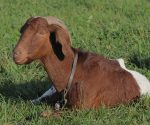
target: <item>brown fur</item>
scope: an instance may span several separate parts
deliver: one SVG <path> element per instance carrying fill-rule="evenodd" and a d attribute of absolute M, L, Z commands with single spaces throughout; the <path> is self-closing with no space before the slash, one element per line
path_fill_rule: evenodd
<path fill-rule="evenodd" d="M 37 59 L 38 59 L 43 63 L 44 67 L 58 92 L 62 91 L 67 85 L 68 80 L 70 75 L 72 65 L 75 53 L 76 51 L 78 54 L 78 60 L 75 75 L 71 87 L 67 96 L 68 101 L 67 105 L 70 107 L 83 108 L 97 108 L 102 105 L 110 106 L 114 106 L 120 104 L 125 104 L 130 102 L 140 96 L 139 88 L 135 80 L 130 73 L 121 68 L 118 62 L 114 60 L 110 60 L 103 57 L 94 53 L 88 52 L 83 52 L 77 49 L 71 48 L 71 42 L 69 33 L 67 29 L 63 23 L 59 20 L 55 18 L 51 17 L 44 18 L 40 17 L 36 17 L 38 18 L 33 18 L 29 19 L 21 29 L 21 36 L 14 50 L 14 61 L 18 64 L 24 64 L 29 63 Z"/>

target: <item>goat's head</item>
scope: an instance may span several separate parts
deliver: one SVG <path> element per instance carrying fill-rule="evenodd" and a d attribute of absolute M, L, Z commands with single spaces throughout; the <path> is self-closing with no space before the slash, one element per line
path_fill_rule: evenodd
<path fill-rule="evenodd" d="M 36 18 L 31 18 L 26 21 L 26 22 L 22 27 L 20 31 L 21 35 L 21 36 L 13 52 L 14 61 L 18 64 L 26 64 L 31 62 L 34 60 L 39 59 L 48 54 L 54 53 L 60 61 L 64 59 L 66 54 L 67 54 L 67 49 L 70 48 L 70 36 L 68 31 L 64 24 L 59 20 L 57 18 L 51 17 L 34 17 Z"/>

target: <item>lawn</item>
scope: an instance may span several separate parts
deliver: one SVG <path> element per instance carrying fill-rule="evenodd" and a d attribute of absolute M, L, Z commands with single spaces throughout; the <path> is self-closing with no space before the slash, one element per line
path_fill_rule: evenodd
<path fill-rule="evenodd" d="M 122 105 L 112 108 L 101 107 L 98 111 L 90 110 L 73 111 L 69 110 L 65 110 L 60 117 L 52 117 L 44 118 L 40 116 L 40 113 L 45 110 L 52 111 L 51 107 L 47 104 L 33 105 L 29 101 L 39 96 L 48 89 L 51 83 L 48 79 L 46 73 L 43 68 L 38 62 L 38 61 L 28 65 L 17 66 L 13 61 L 12 56 L 12 51 L 20 35 L 19 30 L 25 21 L 31 16 L 55 16 L 64 21 L 68 28 L 71 34 L 73 47 L 79 48 L 101 54 L 109 58 L 124 58 L 126 64 L 128 68 L 139 71 L 150 79 L 150 0 L 75 0 L 0 0 L 0 125 L 78 125 L 150 125 L 150 98 L 146 97 L 142 97 L 137 103 L 128 105 Z"/>

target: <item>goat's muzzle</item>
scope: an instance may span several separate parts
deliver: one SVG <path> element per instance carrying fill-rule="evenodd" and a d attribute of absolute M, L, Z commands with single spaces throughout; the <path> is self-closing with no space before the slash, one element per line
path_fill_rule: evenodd
<path fill-rule="evenodd" d="M 25 64 L 27 62 L 28 58 L 27 59 L 27 54 L 22 51 L 21 49 L 14 49 L 13 54 L 13 59 L 15 63 L 21 65 L 21 64 Z"/>

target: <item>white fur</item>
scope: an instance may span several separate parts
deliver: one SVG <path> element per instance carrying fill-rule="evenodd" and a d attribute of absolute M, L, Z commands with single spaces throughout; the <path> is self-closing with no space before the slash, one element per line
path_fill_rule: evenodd
<path fill-rule="evenodd" d="M 150 83 L 148 79 L 143 75 L 138 72 L 131 70 L 130 70 L 125 67 L 124 61 L 121 57 L 120 59 L 117 59 L 117 60 L 122 68 L 127 71 L 130 72 L 136 81 L 140 89 L 141 96 L 142 95 L 149 95 L 150 97 Z"/>
<path fill-rule="evenodd" d="M 41 100 L 46 97 L 53 95 L 56 91 L 55 87 L 53 85 L 51 88 L 46 91 L 43 95 L 36 99 L 32 100 L 32 104 L 33 103 L 35 104 L 40 103 Z"/>
<path fill-rule="evenodd" d="M 40 98 L 42 98 L 53 95 L 56 91 L 55 87 L 53 86 L 45 92 Z"/>

